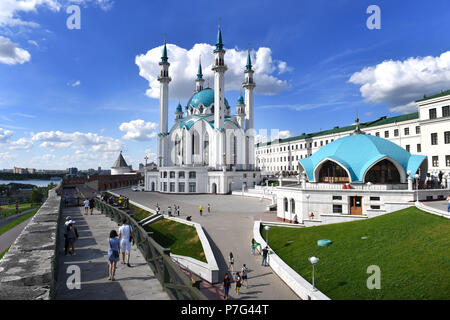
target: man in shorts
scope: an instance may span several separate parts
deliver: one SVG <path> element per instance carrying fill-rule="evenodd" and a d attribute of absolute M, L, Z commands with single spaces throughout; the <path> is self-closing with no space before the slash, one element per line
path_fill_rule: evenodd
<path fill-rule="evenodd" d="M 83 201 L 85 213 L 86 216 L 88 214 L 89 206 L 89 200 L 87 199 L 85 199 L 84 203 Z"/>
<path fill-rule="evenodd" d="M 131 267 L 130 262 L 129 264 L 130 258 L 131 246 L 132 242 L 134 245 L 134 238 L 132 229 L 130 225 L 128 224 L 126 219 L 122 219 L 122 225 L 119 229 L 120 249 L 121 247 L 122 257 L 122 264 L 126 264 L 129 267 Z"/>

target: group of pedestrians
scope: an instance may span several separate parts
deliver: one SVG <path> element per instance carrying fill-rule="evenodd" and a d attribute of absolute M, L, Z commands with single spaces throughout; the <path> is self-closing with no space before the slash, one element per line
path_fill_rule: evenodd
<path fill-rule="evenodd" d="M 173 211 L 179 218 L 180 215 L 180 206 L 177 206 L 175 203 L 173 207 L 174 208 Z M 168 209 L 168 215 L 171 216 L 175 216 L 172 213 L 172 208 L 169 204 Z M 157 213 L 159 213 L 159 208 L 157 204 Z"/>
<path fill-rule="evenodd" d="M 131 225 L 129 225 L 125 217 L 122 222 L 122 226 L 119 228 L 119 232 L 117 234 L 116 230 L 111 230 L 108 241 L 108 250 L 109 272 L 109 276 L 108 280 L 114 281 L 115 280 L 114 276 L 117 268 L 117 264 L 120 260 L 120 252 L 122 257 L 122 261 L 121 263 L 131 268 L 130 261 L 131 245 L 134 244 L 134 237 Z"/>
<path fill-rule="evenodd" d="M 241 271 L 236 271 L 233 277 L 234 267 L 234 257 L 231 251 L 228 258 L 228 271 L 231 271 L 226 273 L 222 284 L 224 292 L 224 299 L 229 300 L 229 290 L 231 286 L 232 281 L 234 281 L 234 287 L 236 295 L 239 296 L 240 289 L 244 283 L 248 290 L 248 269 L 246 265 L 247 264 L 243 264 Z M 232 279 L 230 276 L 231 273 Z"/>
<path fill-rule="evenodd" d="M 200 216 L 202 216 L 203 212 L 203 206 L 201 205 L 200 204 L 199 209 Z M 207 207 L 207 212 L 210 213 L 211 213 L 211 206 L 208 202 Z"/>
<path fill-rule="evenodd" d="M 86 198 L 83 203 L 84 205 L 84 211 L 85 215 L 88 215 L 90 209 L 90 214 L 93 215 L 93 211 L 95 206 L 95 202 L 94 197 L 92 197 L 89 199 Z"/>

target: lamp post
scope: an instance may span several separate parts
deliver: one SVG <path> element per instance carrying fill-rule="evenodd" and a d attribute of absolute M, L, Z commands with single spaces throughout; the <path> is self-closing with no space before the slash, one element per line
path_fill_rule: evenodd
<path fill-rule="evenodd" d="M 144 173 L 144 185 L 145 191 L 148 191 L 147 174 L 147 162 L 148 158 L 147 154 L 144 158 L 145 162 Z"/>
<path fill-rule="evenodd" d="M 416 203 L 420 202 L 419 201 L 418 196 L 418 181 L 420 176 L 418 176 L 420 175 L 416 173 L 414 177 L 415 177 L 416 191 Z"/>
<path fill-rule="evenodd" d="M 315 265 L 319 260 L 319 258 L 315 257 L 312 257 L 308 258 L 308 259 L 313 266 L 313 274 L 312 281 L 313 291 L 314 291 L 318 290 L 315 287 Z"/>
<path fill-rule="evenodd" d="M 306 195 L 307 201 L 307 215 L 309 219 L 309 201 L 310 195 L 308 194 Z"/>
<path fill-rule="evenodd" d="M 269 245 L 268 240 L 268 232 L 270 229 L 270 227 L 266 225 L 264 228 L 266 231 L 266 239 L 267 247 Z"/>
<path fill-rule="evenodd" d="M 371 190 L 370 188 L 372 184 L 369 180 L 369 182 L 367 182 L 367 186 L 369 191 L 369 200 L 368 202 L 369 206 L 369 210 L 371 207 L 371 196 L 370 198 L 371 194 Z"/>

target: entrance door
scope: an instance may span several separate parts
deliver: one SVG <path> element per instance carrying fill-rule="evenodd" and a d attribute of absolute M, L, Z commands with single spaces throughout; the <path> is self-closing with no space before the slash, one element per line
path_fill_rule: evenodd
<path fill-rule="evenodd" d="M 350 199 L 350 214 L 353 215 L 362 215 L 362 201 L 360 196 L 351 196 Z"/>

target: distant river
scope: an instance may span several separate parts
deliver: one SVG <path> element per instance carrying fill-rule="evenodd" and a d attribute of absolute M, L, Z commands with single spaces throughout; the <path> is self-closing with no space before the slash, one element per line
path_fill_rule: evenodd
<path fill-rule="evenodd" d="M 61 181 L 59 180 L 0 180 L 0 184 L 18 183 L 23 184 L 30 184 L 35 185 L 39 187 L 45 187 L 49 185 L 51 183 L 57 184 Z"/>

